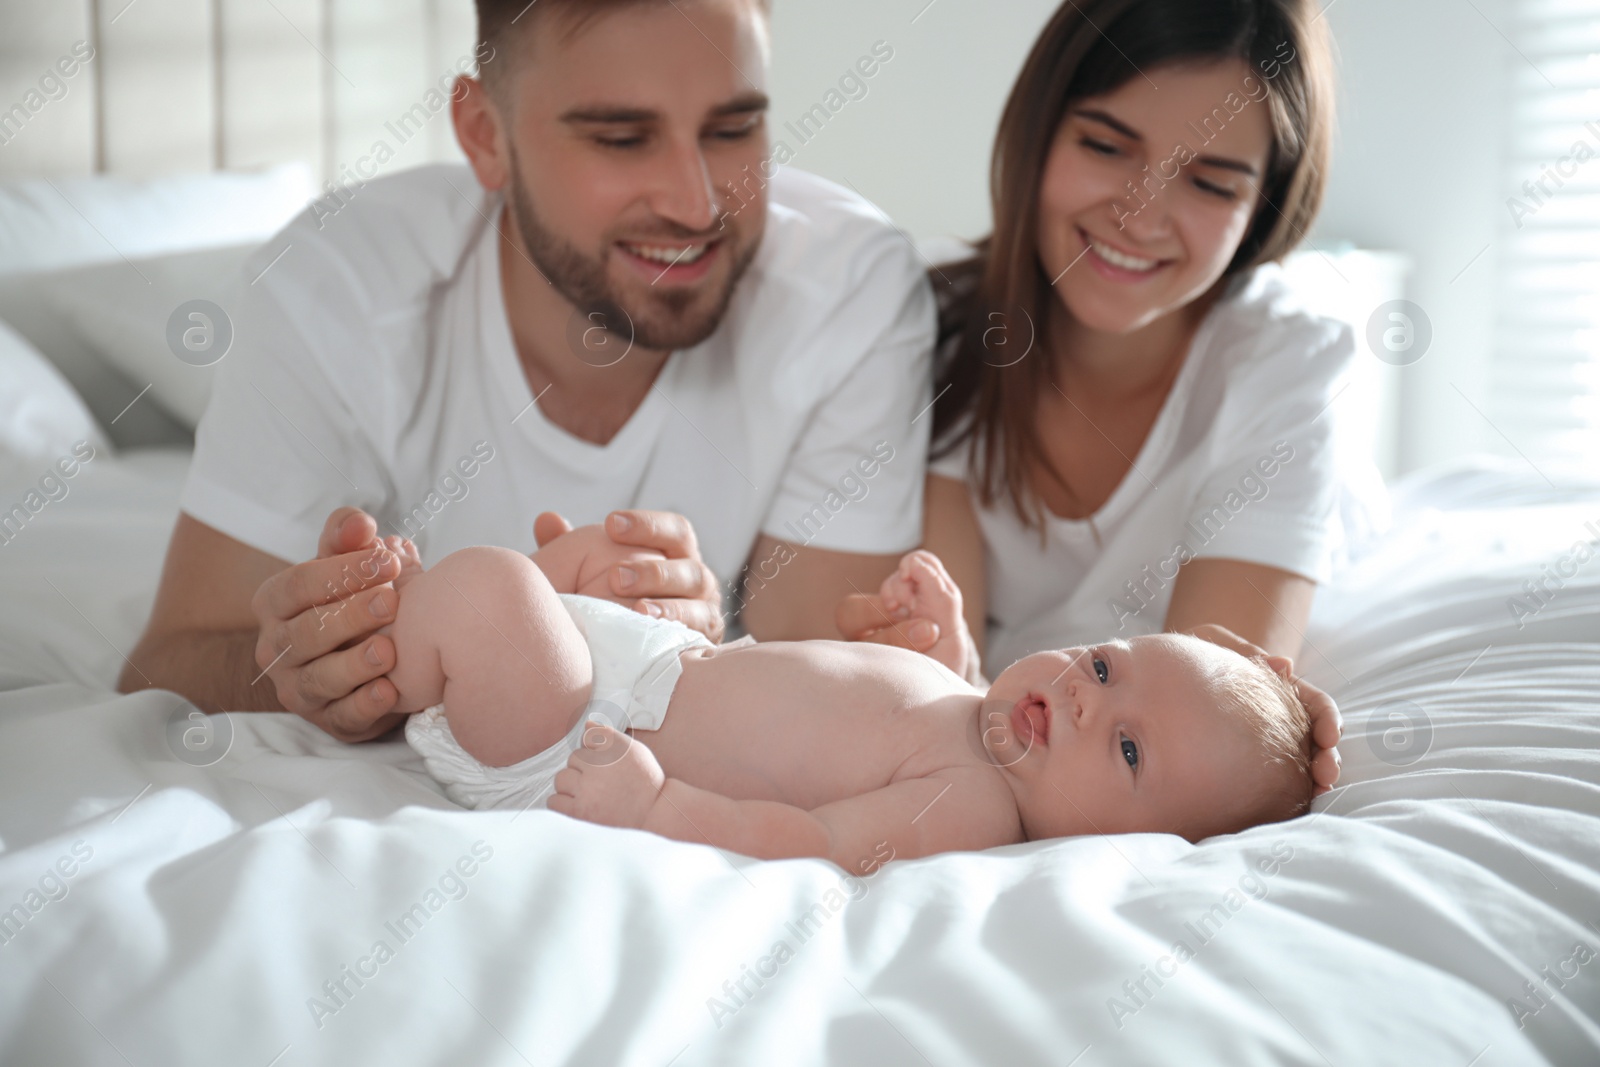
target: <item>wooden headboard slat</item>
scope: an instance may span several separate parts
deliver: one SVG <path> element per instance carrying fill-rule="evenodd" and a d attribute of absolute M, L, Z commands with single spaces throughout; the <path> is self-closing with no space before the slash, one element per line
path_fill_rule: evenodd
<path fill-rule="evenodd" d="M 382 141 L 392 156 L 378 174 L 431 160 L 459 158 L 447 111 L 428 111 L 429 95 L 472 50 L 473 0 L 38 0 L 6 0 L 0 7 L 0 178 L 110 173 L 127 176 L 247 168 L 304 160 L 325 179 L 343 182 L 372 173 L 374 150 Z M 94 57 L 66 78 L 55 73 L 60 60 L 73 61 L 75 46 Z"/>

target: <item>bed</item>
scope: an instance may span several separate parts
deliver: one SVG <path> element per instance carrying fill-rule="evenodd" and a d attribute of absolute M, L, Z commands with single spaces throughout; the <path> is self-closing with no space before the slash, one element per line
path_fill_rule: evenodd
<path fill-rule="evenodd" d="M 821 861 L 764 862 L 543 813 L 467 813 L 448 803 L 401 741 L 345 747 L 289 715 L 233 715 L 198 724 L 184 700 L 163 691 L 117 696 L 112 681 L 147 612 L 188 453 L 164 447 L 95 458 L 77 474 L 72 492 L 0 551 L 0 1058 L 5 1063 L 862 1063 L 1579 1064 L 1600 1061 L 1600 565 L 1579 567 L 1530 614 L 1511 610 L 1534 582 L 1600 539 L 1600 489 L 1549 485 L 1515 470 L 1461 467 L 1398 487 L 1395 529 L 1318 601 L 1307 670 L 1340 699 L 1347 718 L 1343 784 L 1303 820 L 1191 845 L 1167 835 L 1072 839 L 890 864 L 861 879 Z M 0 481 L 0 500 L 14 499 L 34 482 L 12 464 Z"/>
<path fill-rule="evenodd" d="M 212 53 L 264 40 L 306 61 L 281 20 L 253 21 L 247 4 L 201 1 L 152 8 L 172 31 L 161 99 L 208 86 L 220 96 L 184 143 L 221 137 L 191 159 L 128 134 L 138 95 L 68 96 L 48 115 L 72 136 L 35 137 L 17 159 L 38 176 L 0 187 L 0 521 L 0 1063 L 11 1064 L 896 1064 L 1600 1064 L 1600 486 L 1491 463 L 1433 471 L 1395 486 L 1395 525 L 1319 596 L 1301 668 L 1339 699 L 1347 720 L 1343 783 L 1304 819 L 1193 845 L 1165 835 L 1073 839 L 895 863 L 857 879 L 822 861 L 765 862 L 544 813 L 471 813 L 450 805 L 401 741 L 345 747 L 289 715 L 204 716 L 170 692 L 117 695 L 113 683 L 149 612 L 207 371 L 173 359 L 164 333 L 169 314 L 188 298 L 227 299 L 210 289 L 319 186 L 318 172 L 294 166 L 182 180 L 88 179 L 74 172 L 321 159 L 326 173 L 346 143 L 407 97 L 357 99 L 323 76 L 323 99 L 298 102 L 333 126 L 281 131 L 226 89 L 237 68 Z M 18 54 L 49 62 L 80 8 L 32 5 L 51 20 L 0 15 Z M 366 3 L 286 3 L 296 18 L 316 10 L 338 66 L 357 64 Z M 132 77 L 117 40 L 140 24 L 92 6 L 107 80 Z M 283 95 L 319 76 L 310 68 L 281 70 Z M 382 27 L 421 49 L 426 39 L 397 16 Z M 409 1 L 432 18 L 462 7 Z"/>
<path fill-rule="evenodd" d="M 1165 835 L 1065 840 L 890 864 L 859 879 L 821 861 L 766 862 L 546 814 L 467 813 L 449 804 L 402 741 L 345 747 L 289 715 L 204 716 L 170 692 L 117 695 L 113 682 L 148 613 L 189 452 L 185 434 L 205 395 L 162 347 L 161 316 L 247 255 L 250 232 L 242 245 L 160 252 L 137 263 L 60 267 L 0 279 L 0 311 L 19 323 L 0 337 L 0 987 L 0 1063 L 1008 1063 L 1574 1064 L 1600 1062 L 1600 484 L 1548 482 L 1533 468 L 1480 465 L 1432 472 L 1395 487 L 1395 526 L 1319 596 L 1302 668 L 1340 700 L 1347 719 L 1343 784 L 1302 820 L 1192 845 Z M 276 170 L 221 190 L 219 212 L 240 219 L 235 195 L 266 205 L 254 229 L 268 233 L 304 174 Z M 135 215 L 125 198 L 173 198 L 160 183 L 113 190 L 102 228 Z M 188 188 L 178 197 L 194 212 L 207 198 Z"/>

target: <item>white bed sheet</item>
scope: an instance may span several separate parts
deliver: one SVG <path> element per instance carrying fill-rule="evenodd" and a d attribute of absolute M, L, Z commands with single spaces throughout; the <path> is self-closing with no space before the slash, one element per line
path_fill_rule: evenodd
<path fill-rule="evenodd" d="M 344 747 L 289 716 L 231 716 L 232 748 L 214 767 L 193 767 L 174 757 L 166 724 L 186 706 L 169 693 L 116 696 L 108 687 L 149 606 L 185 457 L 133 453 L 92 466 L 0 555 L 0 921 L 61 861 L 75 873 L 0 944 L 0 1062 L 11 1064 L 589 1063 L 1134 1064 L 1503 1064 L 1600 1062 L 1600 955 L 1577 964 L 1574 946 L 1600 949 L 1600 559 L 1569 579 L 1520 631 L 1506 602 L 1584 536 L 1600 540 L 1600 492 L 1557 492 L 1504 473 L 1464 471 L 1414 487 L 1398 502 L 1399 530 L 1318 605 L 1308 669 L 1338 695 L 1347 717 L 1343 785 L 1304 820 L 1192 846 L 1170 836 L 1087 838 L 896 863 L 859 882 L 820 860 L 767 863 L 546 814 L 465 813 L 446 802 L 402 743 Z M 1407 767 L 1396 763 L 1418 735 L 1365 732 L 1398 708 L 1428 721 L 1430 749 Z M 21 472 L 0 475 L 0 502 L 27 482 Z M 473 873 L 432 889 L 465 856 Z M 394 924 L 416 904 L 420 921 L 402 937 Z"/>

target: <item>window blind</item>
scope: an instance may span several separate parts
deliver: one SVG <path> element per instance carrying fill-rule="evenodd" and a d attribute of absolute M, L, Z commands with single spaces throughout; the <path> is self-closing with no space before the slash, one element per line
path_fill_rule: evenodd
<path fill-rule="evenodd" d="M 1500 252 L 1500 307 L 1492 371 L 1491 422 L 1537 465 L 1600 467 L 1600 0 L 1518 0 L 1511 40 L 1519 55 L 1512 55 L 1510 139 L 1505 180 L 1510 234 Z"/>

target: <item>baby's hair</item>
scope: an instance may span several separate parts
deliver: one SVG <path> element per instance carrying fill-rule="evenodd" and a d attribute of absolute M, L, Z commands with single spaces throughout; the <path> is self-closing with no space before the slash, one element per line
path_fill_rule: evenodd
<path fill-rule="evenodd" d="M 1292 683 L 1275 672 L 1264 657 L 1244 659 L 1237 670 L 1218 672 L 1212 683 L 1225 711 L 1235 714 L 1258 742 L 1267 772 L 1252 796 L 1245 797 L 1237 829 L 1295 818 L 1309 811 L 1315 784 L 1311 771 L 1311 729 L 1309 713 Z"/>

